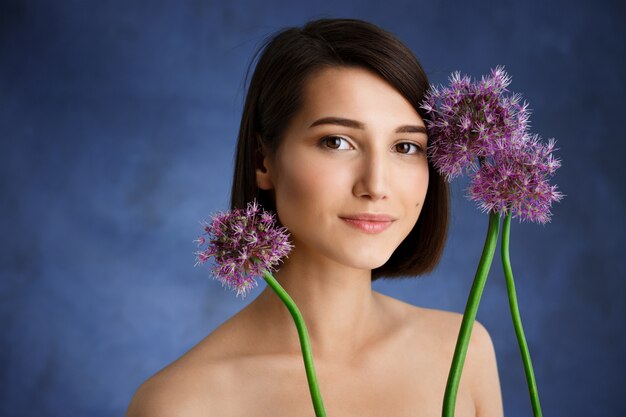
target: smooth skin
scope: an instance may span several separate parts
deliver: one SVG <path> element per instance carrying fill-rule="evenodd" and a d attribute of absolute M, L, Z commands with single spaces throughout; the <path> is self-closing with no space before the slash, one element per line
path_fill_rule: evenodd
<path fill-rule="evenodd" d="M 372 290 L 371 270 L 384 264 L 416 224 L 425 198 L 429 178 L 426 155 L 427 135 L 418 131 L 426 125 L 410 103 L 382 78 L 364 68 L 323 68 L 307 81 L 303 108 L 291 121 L 275 157 L 266 156 L 257 172 L 257 187 L 274 192 L 279 220 L 289 229 L 295 247 L 274 276 L 298 305 L 308 329 L 318 380 L 329 417 L 433 417 L 441 414 L 443 395 L 462 314 L 413 306 Z M 296 328 L 284 304 L 268 286 L 251 303 L 212 332 L 180 358 L 144 382 L 134 395 L 126 417 L 258 416 L 287 417 L 314 416 Z M 503 410 L 494 346 L 484 325 L 475 322 L 457 397 L 456 416 L 501 417 Z M 398 219 L 380 234 L 367 234 L 347 224 L 341 217 L 362 212 L 387 213 Z M 312 124 L 327 116 L 360 122 L 361 128 L 335 124 Z M 399 126 L 417 126 L 416 132 L 395 133 Z"/>

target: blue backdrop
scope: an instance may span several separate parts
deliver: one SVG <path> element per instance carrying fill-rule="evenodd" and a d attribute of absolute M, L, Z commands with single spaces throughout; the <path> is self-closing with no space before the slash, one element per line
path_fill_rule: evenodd
<path fill-rule="evenodd" d="M 626 416 L 623 382 L 625 342 L 623 320 L 626 315 L 623 242 L 625 201 L 624 164 L 624 5 L 615 1 L 483 1 L 478 3 L 419 1 L 352 2 L 321 1 L 298 5 L 282 1 L 179 2 L 175 1 L 1 1 L 0 6 L 0 326 L 0 415 L 5 416 L 122 416 L 138 384 L 178 357 L 258 295 L 264 282 L 244 301 L 209 277 L 208 269 L 193 266 L 200 219 L 228 207 L 234 151 L 245 91 L 244 78 L 247 65 L 263 38 L 276 30 L 321 17 L 352 17 L 368 20 L 396 34 L 417 54 L 433 83 L 443 84 L 455 69 L 478 78 L 500 63 L 513 78 L 510 90 L 522 93 L 532 109 L 532 130 L 545 138 L 556 137 L 563 165 L 554 180 L 567 197 L 554 207 L 553 221 L 545 226 L 513 222 L 511 246 L 521 310 L 545 416 Z M 374 289 L 416 305 L 463 312 L 485 235 L 488 218 L 464 197 L 464 182 L 453 183 L 453 220 L 449 241 L 440 267 L 425 279 L 374 283 Z M 486 286 L 477 317 L 490 332 L 496 347 L 506 417 L 532 415 L 523 369 L 510 318 L 503 276 L 496 261 Z"/>

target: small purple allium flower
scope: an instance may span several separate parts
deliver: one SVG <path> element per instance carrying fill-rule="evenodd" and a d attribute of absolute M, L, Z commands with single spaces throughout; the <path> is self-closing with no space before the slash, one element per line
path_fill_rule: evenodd
<path fill-rule="evenodd" d="M 517 217 L 521 220 L 527 220 L 539 223 L 545 223 L 550 221 L 550 210 L 552 202 L 559 202 L 564 195 L 557 190 L 557 186 L 549 184 L 548 179 L 561 165 L 559 160 L 554 158 L 552 154 L 555 142 L 553 138 L 546 144 L 542 144 L 537 135 L 525 135 L 496 151 L 490 161 L 485 161 L 474 174 L 469 189 L 469 198 L 480 203 L 480 209 L 486 212 L 491 211 L 506 214 L 510 209 L 512 217 Z"/>
<path fill-rule="evenodd" d="M 520 106 L 521 95 L 504 96 L 511 79 L 500 65 L 491 71 L 491 77 L 483 77 L 480 82 L 472 83 L 467 76 L 461 77 L 459 70 L 449 77 L 450 86 L 446 88 L 431 86 L 420 106 L 432 117 L 426 120 L 430 139 L 428 153 L 436 169 L 449 181 L 473 167 L 477 158 L 492 156 L 497 148 L 495 143 L 513 141 L 525 132 L 528 126 L 529 111 L 526 103 Z"/>
<path fill-rule="evenodd" d="M 199 246 L 207 244 L 206 249 L 195 252 L 197 261 L 194 266 L 207 262 L 211 257 L 215 257 L 215 264 L 212 270 L 213 275 L 223 284 L 237 290 L 237 296 L 243 293 L 243 298 L 247 297 L 247 292 L 258 285 L 255 276 L 263 276 L 264 271 L 272 272 L 277 264 L 293 249 L 293 245 L 289 242 L 289 233 L 285 227 L 277 228 L 274 224 L 275 219 L 272 213 L 260 209 L 256 201 L 248 203 L 246 210 L 236 209 L 226 212 L 220 212 L 212 216 L 210 223 L 202 222 L 207 238 L 201 236 L 194 240 Z"/>

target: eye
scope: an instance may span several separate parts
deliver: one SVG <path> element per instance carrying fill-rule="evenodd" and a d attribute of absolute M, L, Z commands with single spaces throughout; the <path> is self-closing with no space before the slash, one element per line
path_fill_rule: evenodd
<path fill-rule="evenodd" d="M 326 147 L 331 149 L 336 150 L 340 149 L 341 143 L 342 140 L 347 143 L 346 139 L 342 137 L 333 135 L 329 136 L 327 136 L 321 139 L 320 144 L 321 144 Z M 333 145 L 329 147 L 324 145 L 326 143 L 332 143 Z"/>
<path fill-rule="evenodd" d="M 407 154 L 419 154 L 423 153 L 423 148 L 418 144 L 410 142 L 404 142 L 397 145 L 395 146 L 399 147 L 402 146 L 402 149 L 409 151 L 409 152 L 405 152 L 401 151 L 400 153 Z M 411 145 L 415 148 L 415 152 L 410 152 L 410 147 Z"/>

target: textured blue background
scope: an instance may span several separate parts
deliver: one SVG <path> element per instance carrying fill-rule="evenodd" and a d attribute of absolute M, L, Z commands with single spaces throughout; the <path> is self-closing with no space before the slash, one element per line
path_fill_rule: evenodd
<path fill-rule="evenodd" d="M 299 25 L 316 17 L 353 17 L 369 20 L 395 33 L 417 54 L 433 83 L 442 84 L 454 69 L 478 78 L 500 63 L 514 79 L 509 89 L 522 93 L 533 111 L 532 126 L 543 138 L 556 137 L 563 164 L 554 180 L 568 197 L 554 207 L 553 222 L 547 226 L 513 223 L 512 253 L 522 314 L 545 416 L 626 416 L 623 377 L 625 371 L 623 214 L 625 210 L 624 159 L 624 8 L 618 1 L 570 2 L 511 1 L 459 2 L 391 1 L 348 2 L 324 1 L 299 6 L 287 1 L 178 2 L 152 1 L 1 1 L 0 12 L 0 412 L 1 416 L 122 416 L 135 389 L 142 381 L 178 357 L 259 294 L 264 282 L 243 302 L 209 278 L 208 269 L 192 266 L 199 220 L 228 205 L 235 142 L 243 100 L 245 69 L 263 37 L 285 26 Z M 374 289 L 417 305 L 462 312 L 482 247 L 488 219 L 464 198 L 463 182 L 454 183 L 453 222 L 449 242 L 440 267 L 426 279 L 374 284 Z M 503 276 L 495 262 L 478 313 L 496 344 L 506 417 L 532 415 L 523 370 L 510 319 Z"/>

